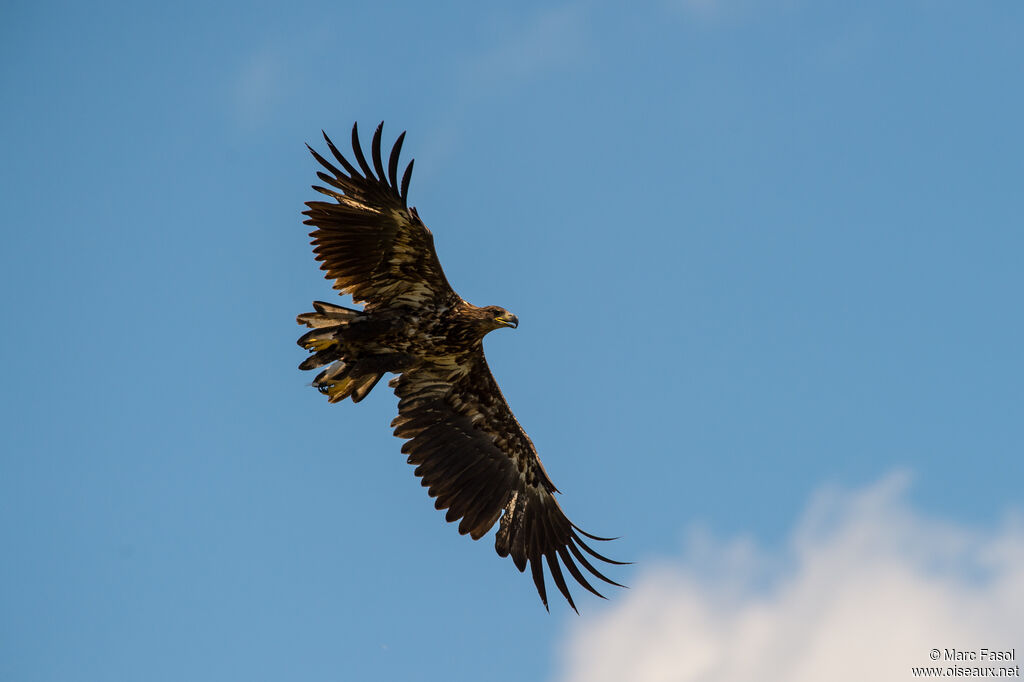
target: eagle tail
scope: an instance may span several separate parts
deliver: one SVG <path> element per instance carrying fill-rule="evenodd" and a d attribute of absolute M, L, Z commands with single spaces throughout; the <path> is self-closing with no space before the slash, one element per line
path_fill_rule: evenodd
<path fill-rule="evenodd" d="M 376 385 L 388 368 L 382 367 L 378 358 L 372 357 L 354 362 L 352 350 L 346 342 L 346 333 L 354 322 L 366 322 L 368 318 L 365 312 L 319 301 L 313 303 L 315 311 L 297 316 L 297 322 L 312 329 L 298 339 L 298 344 L 312 353 L 298 367 L 304 371 L 329 365 L 313 380 L 312 385 L 333 403 L 351 397 L 354 402 L 360 402 Z"/>
<path fill-rule="evenodd" d="M 319 301 L 314 301 L 313 305 L 316 312 L 305 313 L 297 316 L 297 322 L 313 329 L 345 325 L 365 314 L 361 311 Z"/>
<path fill-rule="evenodd" d="M 334 403 L 349 397 L 356 403 L 360 402 L 380 380 L 384 373 L 371 373 L 352 376 L 351 372 L 354 366 L 347 365 L 344 361 L 337 361 L 315 379 L 313 384 L 320 392 L 328 397 L 329 402 Z"/>

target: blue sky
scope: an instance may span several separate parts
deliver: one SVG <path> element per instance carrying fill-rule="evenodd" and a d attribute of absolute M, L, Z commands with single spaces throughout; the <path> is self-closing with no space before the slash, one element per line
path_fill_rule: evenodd
<path fill-rule="evenodd" d="M 610 592 L 610 605 L 580 595 L 580 618 L 561 603 L 545 614 L 529 581 L 493 553 L 492 536 L 472 543 L 434 511 L 388 429 L 396 399 L 380 388 L 362 404 L 329 405 L 307 384 L 294 316 L 333 294 L 314 263 L 300 214 L 316 169 L 303 144 L 317 144 L 321 128 L 342 142 L 357 119 L 367 135 L 383 119 L 387 140 L 407 129 L 405 156 L 417 158 L 409 197 L 433 232 L 448 278 L 466 300 L 512 309 L 521 327 L 487 337 L 487 357 L 513 409 L 534 440 L 570 517 L 589 532 L 623 536 L 606 553 L 637 562 L 612 576 L 642 588 L 648 566 L 692 559 L 692 527 L 782 553 L 822 486 L 858 491 L 904 475 L 907 513 L 991 536 L 1020 508 L 1024 323 L 1021 313 L 1024 179 L 1024 8 L 1013 3 L 664 1 L 621 10 L 617 3 L 524 4 L 496 9 L 455 3 L 160 4 L 15 3 L 2 10 L 0 52 L 3 230 L 5 389 L 0 396 L 0 678 L 14 680 L 561 679 L 569 641 L 644 590 Z"/>

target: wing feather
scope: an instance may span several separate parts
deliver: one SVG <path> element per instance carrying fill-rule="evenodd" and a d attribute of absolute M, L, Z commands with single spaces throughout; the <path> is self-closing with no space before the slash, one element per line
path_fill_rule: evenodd
<path fill-rule="evenodd" d="M 354 178 L 364 179 L 359 173 L 351 164 L 340 152 L 323 130 L 321 132 L 328 147 L 334 157 L 343 167 L 348 174 Z M 340 179 L 344 174 L 333 171 Z"/>
<path fill-rule="evenodd" d="M 554 497 L 555 489 L 541 463 L 534 446 L 513 415 L 489 369 L 481 349 L 462 356 L 454 376 L 450 366 L 421 365 L 408 370 L 392 382 L 399 399 L 399 415 L 392 423 L 396 436 L 408 439 L 402 449 L 439 509 L 445 509 L 448 522 L 460 521 L 459 532 L 478 540 L 501 519 L 494 545 L 499 556 L 510 556 L 521 573 L 528 565 L 538 593 L 547 608 L 547 592 L 544 579 L 544 564 L 559 591 L 576 610 L 562 567 L 586 590 L 603 597 L 587 580 L 581 567 L 603 581 L 618 585 L 601 574 L 585 557 L 584 552 L 610 564 L 620 564 L 597 554 L 582 540 Z"/>
<path fill-rule="evenodd" d="M 400 196 L 403 203 L 403 207 L 407 206 L 408 190 L 414 163 L 414 159 L 412 159 L 407 166 L 402 178 L 400 192 Z"/>
<path fill-rule="evenodd" d="M 386 176 L 382 161 L 381 148 L 381 142 L 383 123 L 382 121 L 375 130 L 371 146 L 372 156 L 377 178 L 385 182 Z"/>
<path fill-rule="evenodd" d="M 366 160 L 362 150 L 358 133 L 357 123 L 354 123 L 352 133 L 352 137 L 351 141 L 353 149 L 353 152 L 365 178 L 369 179 L 373 177 L 373 174 Z"/>
<path fill-rule="evenodd" d="M 389 164 L 388 174 L 389 182 L 392 188 L 398 187 L 397 172 L 399 157 L 406 133 L 403 131 L 398 137 L 393 146 L 389 159 Z"/>
<path fill-rule="evenodd" d="M 373 166 L 368 163 L 360 144 L 357 125 L 352 128 L 352 147 L 356 165 L 348 161 L 325 133 L 324 139 L 337 165 L 310 147 L 313 157 L 327 172 L 319 171 L 316 176 L 329 187 L 315 185 L 313 189 L 334 201 L 308 201 L 305 224 L 315 227 L 310 234 L 317 260 L 340 294 L 351 294 L 357 303 L 366 303 L 366 309 L 434 305 L 451 305 L 460 300 L 447 281 L 436 254 L 432 235 L 414 209 L 407 208 L 407 196 L 412 167 L 411 161 L 398 187 L 397 173 L 404 132 L 397 138 L 384 167 L 381 143 L 382 123 L 374 132 L 370 150 Z"/>

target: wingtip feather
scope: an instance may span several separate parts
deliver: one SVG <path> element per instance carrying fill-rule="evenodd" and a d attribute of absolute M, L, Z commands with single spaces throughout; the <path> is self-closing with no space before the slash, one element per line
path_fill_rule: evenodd
<path fill-rule="evenodd" d="M 400 191 L 399 193 L 404 206 L 408 207 L 408 191 L 415 159 L 411 159 L 403 175 Z"/>
<path fill-rule="evenodd" d="M 373 177 L 373 173 L 366 159 L 361 147 L 358 133 L 357 122 L 353 123 L 352 140 L 353 152 L 360 167 L 365 178 L 369 179 Z"/>
<path fill-rule="evenodd" d="M 376 170 L 377 178 L 380 182 L 386 182 L 386 176 L 382 161 L 381 150 L 381 142 L 383 126 L 382 120 L 374 132 L 371 145 L 371 151 L 375 172 Z"/>
<path fill-rule="evenodd" d="M 398 163 L 403 143 L 407 132 L 403 131 L 398 137 L 392 148 L 389 158 L 388 169 L 388 176 L 390 185 L 393 191 L 398 191 L 399 187 L 397 176 Z"/>

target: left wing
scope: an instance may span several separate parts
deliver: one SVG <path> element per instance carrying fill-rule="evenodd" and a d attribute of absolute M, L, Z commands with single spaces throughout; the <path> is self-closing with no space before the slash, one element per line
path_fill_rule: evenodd
<path fill-rule="evenodd" d="M 502 557 L 511 555 L 516 566 L 522 573 L 529 562 L 535 584 L 544 605 L 548 607 L 543 570 L 545 561 L 557 588 L 576 611 L 560 565 L 586 589 L 600 597 L 575 562 L 606 583 L 621 586 L 596 570 L 583 552 L 610 564 L 623 564 L 598 554 L 583 541 L 581 535 L 594 540 L 608 540 L 583 532 L 567 518 L 552 494 L 557 491 L 544 469 L 533 444 L 512 413 L 488 367 L 482 349 L 468 353 L 456 366 L 427 365 L 408 370 L 390 382 L 399 398 L 399 415 L 392 423 L 397 437 L 409 439 L 401 448 L 435 501 L 436 509 L 448 509 L 446 521 L 460 520 L 459 532 L 478 540 L 501 518 L 495 542 L 496 551 Z"/>
<path fill-rule="evenodd" d="M 325 141 L 340 169 L 310 147 L 310 152 L 329 173 L 317 172 L 318 178 L 331 187 L 313 186 L 315 190 L 336 201 L 308 201 L 305 224 L 316 227 L 310 234 L 316 257 L 340 294 L 351 294 L 356 303 L 365 303 L 365 309 L 396 307 L 416 308 L 427 304 L 452 306 L 460 300 L 447 281 L 435 251 L 433 237 L 414 208 L 408 208 L 408 189 L 413 163 L 409 163 L 399 185 L 398 164 L 405 132 L 398 137 L 388 158 L 386 171 L 381 149 L 382 123 L 375 130 L 371 145 L 372 169 L 361 148 L 357 126 L 352 129 L 352 146 L 358 168 L 348 161 L 324 133 Z"/>

